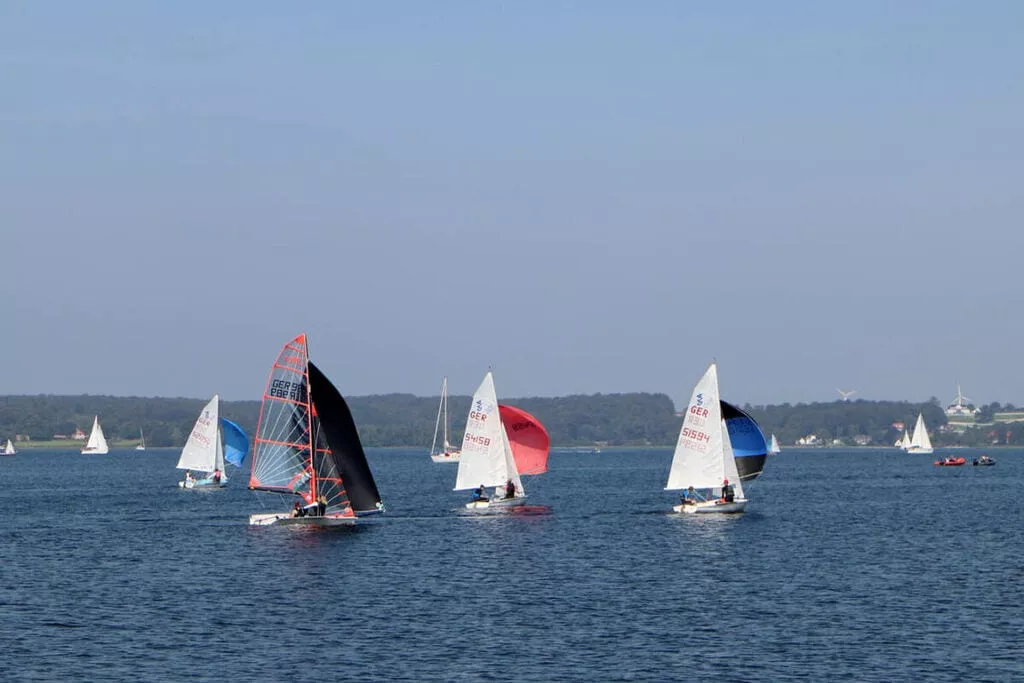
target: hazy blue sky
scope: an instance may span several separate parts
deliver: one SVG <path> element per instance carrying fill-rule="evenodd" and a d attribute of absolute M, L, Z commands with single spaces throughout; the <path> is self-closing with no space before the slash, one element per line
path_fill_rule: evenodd
<path fill-rule="evenodd" d="M 571 2 L 25 2 L 0 4 L 0 248 L 2 264 L 0 393 L 95 393 L 258 398 L 279 347 L 298 332 L 308 332 L 313 355 L 343 393 L 436 392 L 445 373 L 454 393 L 470 393 L 492 364 L 499 396 L 660 390 L 683 402 L 713 356 L 719 359 L 723 396 L 752 403 L 834 399 L 837 386 L 867 398 L 952 399 L 957 380 L 972 399 L 1024 402 L 1024 319 L 1021 308 L 1024 187 L 1024 3 L 1016 2 Z"/>

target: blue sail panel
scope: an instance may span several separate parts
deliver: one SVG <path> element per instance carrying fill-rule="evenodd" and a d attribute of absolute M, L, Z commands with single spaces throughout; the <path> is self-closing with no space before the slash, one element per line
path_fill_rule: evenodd
<path fill-rule="evenodd" d="M 249 440 L 243 429 L 235 423 L 225 418 L 220 418 L 222 429 L 224 448 L 224 460 L 240 468 L 249 449 Z"/>

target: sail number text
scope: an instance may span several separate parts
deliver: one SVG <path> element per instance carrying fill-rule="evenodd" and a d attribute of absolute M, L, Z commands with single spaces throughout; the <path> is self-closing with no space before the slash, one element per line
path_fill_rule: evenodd
<path fill-rule="evenodd" d="M 476 435 L 468 432 L 465 436 L 465 440 L 467 444 L 476 445 L 484 447 L 488 447 L 491 441 L 490 437 Z"/>
<path fill-rule="evenodd" d="M 693 440 L 699 443 L 702 442 L 710 442 L 710 436 L 704 432 L 686 427 L 684 427 L 682 431 L 683 437 Z"/>
<path fill-rule="evenodd" d="M 290 399 L 295 401 L 304 402 L 306 398 L 305 384 L 301 383 L 278 379 L 271 381 L 269 396 L 276 398 Z"/>

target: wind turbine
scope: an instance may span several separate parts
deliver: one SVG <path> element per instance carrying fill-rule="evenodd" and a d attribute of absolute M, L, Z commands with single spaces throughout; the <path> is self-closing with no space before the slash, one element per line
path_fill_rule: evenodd
<path fill-rule="evenodd" d="M 837 388 L 836 390 L 840 395 L 842 401 L 848 401 L 850 397 L 858 391 L 856 390 L 845 391 Z"/>

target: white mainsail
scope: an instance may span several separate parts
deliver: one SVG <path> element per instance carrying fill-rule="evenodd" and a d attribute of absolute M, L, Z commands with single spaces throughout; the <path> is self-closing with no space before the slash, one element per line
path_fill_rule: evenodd
<path fill-rule="evenodd" d="M 488 371 L 481 384 L 473 395 L 462 445 L 458 471 L 454 490 L 474 489 L 481 485 L 488 487 L 504 486 L 510 478 L 515 485 L 518 497 L 525 494 L 506 433 L 500 417 L 492 373 Z"/>
<path fill-rule="evenodd" d="M 7 439 L 6 445 L 4 451 L 4 455 L 13 455 L 17 453 L 12 442 L 10 439 Z"/>
<path fill-rule="evenodd" d="M 145 451 L 145 444 L 144 435 L 142 430 L 140 427 L 140 442 L 135 449 L 141 451 Z"/>
<path fill-rule="evenodd" d="M 211 472 L 220 469 L 223 478 L 224 466 L 223 446 L 219 426 L 219 395 L 215 394 L 201 412 L 175 466 L 179 469 L 194 470 L 202 472 Z"/>
<path fill-rule="evenodd" d="M 722 418 L 721 412 L 716 364 L 712 363 L 695 388 L 691 396 L 673 457 L 666 490 L 678 490 L 692 486 L 696 489 L 720 488 L 726 478 L 733 487 L 737 498 L 743 498 L 742 488 L 730 442 Z"/>
<path fill-rule="evenodd" d="M 94 416 L 94 423 L 88 440 L 86 446 L 82 449 L 81 453 L 86 454 L 108 454 L 109 448 L 101 427 L 98 421 L 98 416 Z"/>
<path fill-rule="evenodd" d="M 778 454 L 781 450 L 779 444 L 773 432 L 771 435 L 769 451 L 770 454 Z"/>
<path fill-rule="evenodd" d="M 908 450 L 913 450 L 919 452 L 932 452 L 933 448 L 925 424 L 922 413 L 919 413 L 912 438 L 911 439 Z"/>

